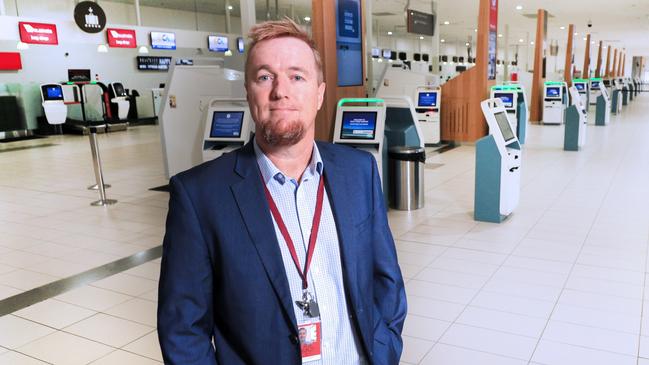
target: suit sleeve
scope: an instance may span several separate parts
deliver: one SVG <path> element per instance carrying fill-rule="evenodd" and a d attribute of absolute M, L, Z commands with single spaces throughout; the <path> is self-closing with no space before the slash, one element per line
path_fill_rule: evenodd
<path fill-rule="evenodd" d="M 206 242 L 201 231 L 199 220 L 190 197 L 179 178 L 173 177 L 170 181 L 170 200 L 165 232 L 159 288 L 158 317 L 158 334 L 165 365 L 216 365 L 215 354 L 212 343 L 213 325 L 213 277 L 210 258 Z"/>
<path fill-rule="evenodd" d="M 374 230 L 373 249 L 374 256 L 373 265 L 373 277 L 375 315 L 381 316 L 374 319 L 378 326 L 375 330 L 375 340 L 389 342 L 393 346 L 395 358 L 387 356 L 376 363 L 398 364 L 403 346 L 401 335 L 407 311 L 407 304 L 403 280 L 398 263 L 394 240 L 388 224 L 387 214 L 381 182 L 376 162 L 372 156 L 372 190 Z M 380 355 L 375 352 L 375 356 Z"/>

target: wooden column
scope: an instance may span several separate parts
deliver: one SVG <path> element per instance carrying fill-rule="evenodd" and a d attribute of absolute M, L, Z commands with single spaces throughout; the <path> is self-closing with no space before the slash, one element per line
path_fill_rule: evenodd
<path fill-rule="evenodd" d="M 621 71 L 620 76 L 623 77 L 625 76 L 626 57 L 626 53 L 624 53 L 623 56 L 621 66 Z"/>
<path fill-rule="evenodd" d="M 489 21 L 491 0 L 480 0 L 479 4 L 476 60 L 476 65 L 442 85 L 442 102 L 440 127 L 441 131 L 441 139 L 447 141 L 474 141 L 487 134 L 487 126 L 480 106 L 481 102 L 489 97 L 489 88 L 496 82 L 488 80 L 488 71 Z"/>
<path fill-rule="evenodd" d="M 539 9 L 537 13 L 537 21 L 535 45 L 534 70 L 531 94 L 530 120 L 539 123 L 542 121 L 543 115 L 542 116 L 543 108 L 542 104 L 543 100 L 543 86 L 545 78 L 545 71 L 544 66 L 546 37 L 547 33 L 547 10 Z"/>
<path fill-rule="evenodd" d="M 602 50 L 603 42 L 601 41 L 599 41 L 598 55 L 595 73 L 595 77 L 597 78 L 601 77 L 602 56 Z"/>
<path fill-rule="evenodd" d="M 570 24 L 568 28 L 568 38 L 567 43 L 565 63 L 564 70 L 564 79 L 568 84 L 569 87 L 572 86 L 572 65 L 573 45 L 574 25 Z"/>
<path fill-rule="evenodd" d="M 586 40 L 584 59 L 584 65 L 581 78 L 586 79 L 590 78 L 590 43 L 591 35 L 587 33 Z"/>
<path fill-rule="evenodd" d="M 611 53 L 612 47 L 609 45 L 607 48 L 607 52 L 606 65 L 604 73 L 604 77 L 609 77 L 610 75 L 610 69 Z"/>
<path fill-rule="evenodd" d="M 323 105 L 316 118 L 315 136 L 316 140 L 332 141 L 337 103 L 339 99 L 344 98 L 366 97 L 366 89 L 364 85 L 359 86 L 339 87 L 337 85 L 336 24 L 335 25 L 336 16 L 335 1 L 325 0 L 327 1 L 312 0 L 312 36 L 322 57 L 324 76 L 326 88 Z M 365 59 L 365 31 L 364 0 L 360 1 L 361 23 L 359 27 L 362 33 L 362 58 Z M 363 80 L 365 80 L 365 65 L 364 63 Z"/>
<path fill-rule="evenodd" d="M 612 69 L 610 76 L 613 77 L 617 77 L 617 69 L 618 57 L 618 53 L 617 49 L 614 49 L 614 55 Z"/>
<path fill-rule="evenodd" d="M 621 77 L 622 75 L 622 65 L 623 61 L 622 59 L 623 57 L 623 53 L 621 49 L 618 56 L 618 61 L 616 77 Z"/>

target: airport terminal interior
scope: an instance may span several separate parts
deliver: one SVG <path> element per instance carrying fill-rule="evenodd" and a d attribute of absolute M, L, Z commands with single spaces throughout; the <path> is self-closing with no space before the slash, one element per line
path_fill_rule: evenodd
<path fill-rule="evenodd" d="M 244 65 L 248 44 L 247 32 L 257 23 L 289 17 L 311 34 L 322 51 L 327 92 L 316 122 L 316 138 L 365 150 L 376 157 L 408 303 L 401 365 L 649 365 L 649 289 L 647 260 L 649 245 L 649 42 L 649 2 L 642 0 L 595 1 L 487 0 L 265 0 L 0 0 L 0 365 L 142 365 L 163 363 L 157 332 L 158 286 L 171 176 L 240 148 L 250 141 L 254 128 L 244 88 Z"/>

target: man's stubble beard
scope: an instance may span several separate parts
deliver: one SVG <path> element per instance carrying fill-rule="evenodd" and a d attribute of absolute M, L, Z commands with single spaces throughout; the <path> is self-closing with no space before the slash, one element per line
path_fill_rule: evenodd
<path fill-rule="evenodd" d="M 276 147 L 287 146 L 291 146 L 296 144 L 303 138 L 305 131 L 303 124 L 296 120 L 293 120 L 289 122 L 279 121 L 269 121 L 271 120 L 260 123 L 260 134 L 264 141 L 270 146 Z M 284 124 L 289 124 L 285 127 L 280 127 Z"/>

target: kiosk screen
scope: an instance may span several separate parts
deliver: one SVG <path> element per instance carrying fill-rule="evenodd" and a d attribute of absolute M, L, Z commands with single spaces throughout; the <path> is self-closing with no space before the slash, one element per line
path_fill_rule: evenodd
<path fill-rule="evenodd" d="M 494 114 L 494 116 L 505 141 L 506 142 L 514 138 L 515 136 L 512 130 L 506 114 L 506 112 L 499 112 Z"/>
<path fill-rule="evenodd" d="M 437 105 L 437 92 L 420 92 L 418 95 L 418 107 L 436 107 Z"/>
<path fill-rule="evenodd" d="M 548 87 L 546 90 L 546 97 L 549 98 L 560 98 L 560 87 Z"/>
<path fill-rule="evenodd" d="M 54 86 L 50 86 L 46 87 L 46 91 L 45 100 L 63 100 L 63 95 L 61 86 L 56 85 Z"/>
<path fill-rule="evenodd" d="M 512 108 L 513 106 L 513 94 L 511 93 L 495 93 L 493 97 L 501 99 L 503 103 L 506 108 Z"/>
<path fill-rule="evenodd" d="M 600 88 L 600 82 L 598 81 L 595 81 L 591 82 L 591 89 L 594 90 L 599 90 Z"/>
<path fill-rule="evenodd" d="M 212 121 L 210 133 L 210 138 L 239 138 L 241 134 L 241 130 L 243 122 L 244 112 L 242 111 L 215 111 L 212 116 Z"/>
<path fill-rule="evenodd" d="M 119 97 L 123 96 L 127 96 L 126 92 L 122 84 L 120 83 L 114 83 L 113 86 L 115 96 Z"/>
<path fill-rule="evenodd" d="M 374 58 L 378 58 L 380 57 L 381 51 L 379 48 L 372 48 L 371 52 L 371 56 Z"/>
<path fill-rule="evenodd" d="M 574 84 L 577 90 L 580 91 L 585 91 L 585 84 L 583 83 L 576 83 Z"/>
<path fill-rule="evenodd" d="M 388 49 L 383 49 L 382 52 L 382 57 L 386 59 L 390 59 L 392 54 L 392 51 Z"/>
<path fill-rule="evenodd" d="M 376 125 L 377 119 L 377 112 L 355 112 L 347 111 L 342 113 L 342 118 L 341 139 L 349 139 L 372 140 L 375 138 Z"/>

